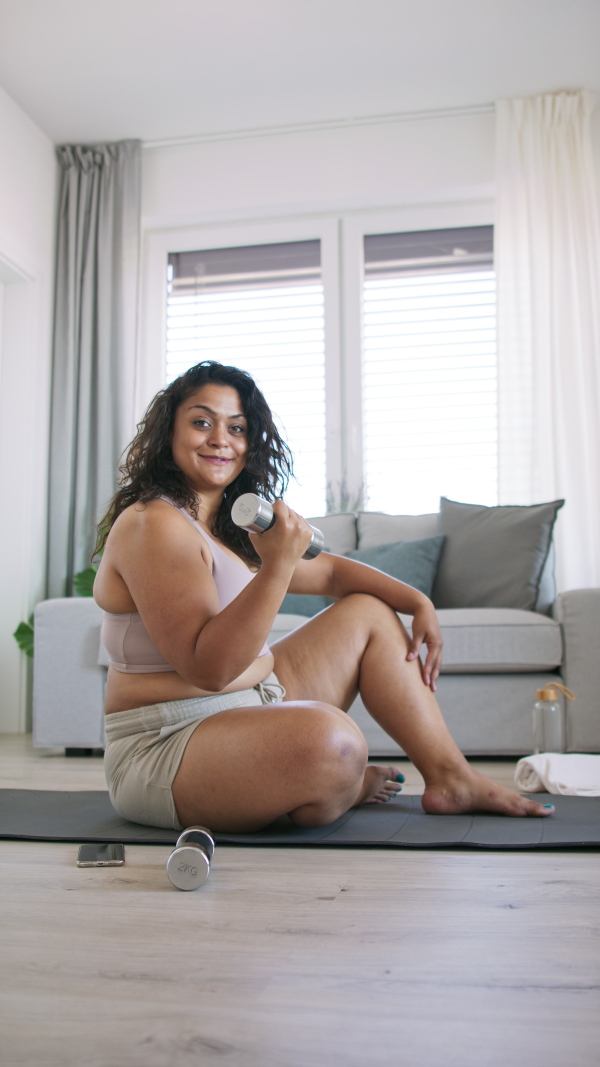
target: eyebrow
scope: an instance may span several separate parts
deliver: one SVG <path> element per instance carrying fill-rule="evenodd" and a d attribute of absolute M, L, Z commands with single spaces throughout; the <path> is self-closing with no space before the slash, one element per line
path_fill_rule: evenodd
<path fill-rule="evenodd" d="M 206 405 L 197 404 L 192 406 L 187 410 L 201 409 L 206 411 L 213 416 L 218 417 L 218 413 Z M 227 418 L 232 419 L 246 418 L 243 413 L 227 416 Z"/>

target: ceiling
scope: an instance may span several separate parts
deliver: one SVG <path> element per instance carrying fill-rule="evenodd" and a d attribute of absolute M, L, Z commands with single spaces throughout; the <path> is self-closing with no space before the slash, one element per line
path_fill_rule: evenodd
<path fill-rule="evenodd" d="M 145 141 L 186 138 L 275 126 L 322 123 L 409 112 L 490 105 L 498 98 L 583 86 L 600 92 L 600 0 L 218 0 L 0 0 L 0 85 L 55 143 L 140 138 Z"/>

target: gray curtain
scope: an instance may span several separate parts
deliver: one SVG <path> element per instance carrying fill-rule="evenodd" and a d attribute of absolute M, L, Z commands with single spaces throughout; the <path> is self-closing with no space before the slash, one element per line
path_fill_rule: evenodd
<path fill-rule="evenodd" d="M 60 188 L 52 377 L 47 584 L 47 597 L 72 595 L 74 574 L 90 565 L 98 522 L 115 490 L 120 455 L 132 436 L 140 237 L 141 165 L 141 142 L 132 140 L 109 144 L 59 147 L 57 151 L 62 171 Z"/>

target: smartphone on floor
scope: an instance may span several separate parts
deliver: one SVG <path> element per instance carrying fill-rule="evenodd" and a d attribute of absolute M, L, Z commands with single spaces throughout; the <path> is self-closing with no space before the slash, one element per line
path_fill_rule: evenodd
<path fill-rule="evenodd" d="M 124 864 L 124 845 L 121 843 L 88 843 L 80 846 L 78 851 L 77 866 L 82 867 L 116 866 Z"/>

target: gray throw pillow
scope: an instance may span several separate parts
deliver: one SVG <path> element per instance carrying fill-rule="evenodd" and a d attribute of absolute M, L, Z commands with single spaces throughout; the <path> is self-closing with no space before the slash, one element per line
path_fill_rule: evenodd
<path fill-rule="evenodd" d="M 378 512 L 358 512 L 357 521 L 358 545 L 348 545 L 347 550 L 358 548 L 367 548 L 386 543 L 412 541 L 438 535 L 438 513 L 415 515 L 394 515 Z"/>
<path fill-rule="evenodd" d="M 327 546 L 325 551 L 341 555 L 357 546 L 356 516 L 352 513 L 344 513 L 342 514 L 332 514 L 324 516 L 306 517 L 306 521 L 311 525 L 322 531 Z"/>
<path fill-rule="evenodd" d="M 317 614 L 330 604 L 334 603 L 334 600 L 327 597 L 318 595 L 292 594 L 287 593 L 279 610 L 279 613 L 299 615 L 303 615 L 311 617 Z"/>
<path fill-rule="evenodd" d="M 461 503 L 442 497 L 440 503 L 439 530 L 446 538 L 433 591 L 433 601 L 436 608 L 499 607 L 534 610 L 537 602 L 541 576 L 549 553 L 557 512 L 564 505 L 564 500 L 530 506 L 504 506 L 492 507 Z"/>
<path fill-rule="evenodd" d="M 439 535 L 408 542 L 393 542 L 347 552 L 348 557 L 372 566 L 397 579 L 416 588 L 429 597 L 431 594 L 440 555 L 445 538 Z"/>
<path fill-rule="evenodd" d="M 303 615 L 309 617 L 313 617 L 329 605 L 335 603 L 335 599 L 320 595 L 298 594 L 291 594 L 287 593 L 278 612 L 284 614 Z M 316 526 L 319 529 L 326 525 L 321 520 L 321 527 L 318 526 L 319 520 L 309 519 L 309 523 Z M 328 544 L 323 551 L 330 552 Z M 354 519 L 351 515 L 353 527 L 355 524 Z"/>

